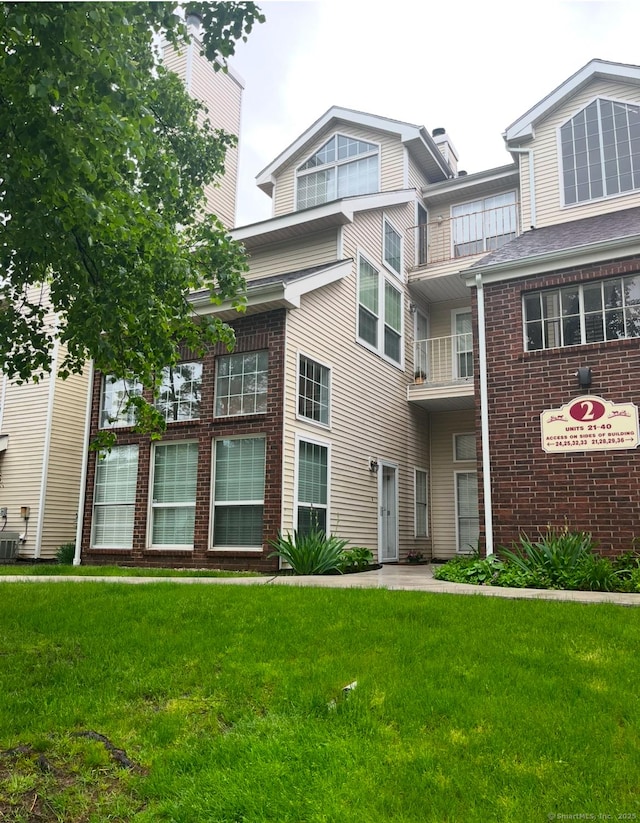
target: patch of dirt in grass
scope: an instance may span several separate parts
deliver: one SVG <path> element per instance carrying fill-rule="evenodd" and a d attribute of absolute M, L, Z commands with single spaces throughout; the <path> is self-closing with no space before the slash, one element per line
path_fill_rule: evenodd
<path fill-rule="evenodd" d="M 128 757 L 125 751 L 116 747 L 103 735 L 90 731 L 72 733 L 63 737 L 51 737 L 0 752 L 0 821 L 11 823 L 85 823 L 91 819 L 103 819 L 123 823 L 144 808 L 131 790 L 127 778 L 128 773 L 145 771 Z"/>

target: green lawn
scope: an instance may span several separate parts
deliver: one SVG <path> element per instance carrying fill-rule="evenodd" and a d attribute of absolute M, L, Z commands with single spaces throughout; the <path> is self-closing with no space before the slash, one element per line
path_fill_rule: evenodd
<path fill-rule="evenodd" d="M 0 821 L 233 823 L 325 823 L 547 821 L 553 815 L 594 815 L 593 819 L 640 819 L 640 662 L 640 611 L 614 606 L 400 592 L 285 587 L 177 586 L 163 582 L 148 588 L 90 583 L 0 583 Z M 357 687 L 343 697 L 342 687 L 357 680 Z"/>

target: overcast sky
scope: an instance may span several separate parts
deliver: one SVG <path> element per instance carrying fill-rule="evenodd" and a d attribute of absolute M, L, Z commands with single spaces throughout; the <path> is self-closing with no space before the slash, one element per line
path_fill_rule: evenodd
<path fill-rule="evenodd" d="M 347 0 L 325 0 L 257 2 L 267 17 L 238 48 L 232 64 L 245 83 L 241 134 L 238 226 L 271 217 L 271 199 L 255 186 L 255 176 L 333 104 L 424 126 L 429 130 L 445 126 L 460 156 L 459 168 L 471 173 L 511 162 L 503 146 L 502 132 L 517 118 L 593 58 L 640 65 L 640 0 L 591 2 L 586 0 L 484 0 L 434 2 L 401 0 L 376 4 Z"/>

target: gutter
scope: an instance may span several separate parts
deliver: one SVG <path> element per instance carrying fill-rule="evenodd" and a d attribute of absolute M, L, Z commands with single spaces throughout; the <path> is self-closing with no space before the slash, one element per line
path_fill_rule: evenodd
<path fill-rule="evenodd" d="M 73 566 L 79 566 L 81 563 L 81 546 L 84 523 L 85 498 L 86 492 L 90 434 L 94 376 L 94 361 L 91 359 L 89 369 L 84 434 L 83 439 L 83 454 L 81 471 L 76 533 L 75 550 L 73 561 Z"/>
<path fill-rule="evenodd" d="M 475 276 L 475 283 L 477 291 L 478 319 L 478 334 L 480 385 L 481 436 L 482 458 L 484 511 L 486 556 L 490 557 L 494 552 L 491 485 L 491 473 L 489 439 L 488 395 L 485 317 L 484 294 L 483 289 L 482 274 L 478 272 Z"/>

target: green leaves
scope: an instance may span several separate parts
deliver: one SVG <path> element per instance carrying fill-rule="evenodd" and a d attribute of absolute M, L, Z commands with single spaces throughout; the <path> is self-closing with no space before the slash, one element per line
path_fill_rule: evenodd
<path fill-rule="evenodd" d="M 191 289 L 206 289 L 227 299 L 242 293 L 247 267 L 243 250 L 214 217 L 204 217 L 203 187 L 224 173 L 225 152 L 237 138 L 209 126 L 202 106 L 188 95 L 179 79 L 161 67 L 155 71 L 151 39 L 162 30 L 175 45 L 186 39 L 186 27 L 174 13 L 173 3 L 7 3 L 0 7 L 0 144 L 4 148 L 0 181 L 0 277 L 0 367 L 7 375 L 27 381 L 48 370 L 54 337 L 64 343 L 63 373 L 78 372 L 90 357 L 98 369 L 116 376 L 133 375 L 149 386 L 154 374 L 177 359 L 177 344 L 184 338 L 195 349 L 221 338 L 231 344 L 233 333 L 222 323 L 199 323 L 188 300 Z M 201 4 L 207 56 L 225 58 L 233 54 L 234 42 L 263 18 L 253 3 Z"/>
<path fill-rule="evenodd" d="M 277 556 L 285 560 L 298 575 L 318 575 L 333 571 L 342 571 L 344 551 L 348 541 L 332 535 L 327 536 L 324 531 L 316 529 L 305 533 L 294 531 L 293 538 L 288 532 L 285 538 L 281 533 L 277 540 L 271 543 L 275 550 L 268 557 Z"/>

